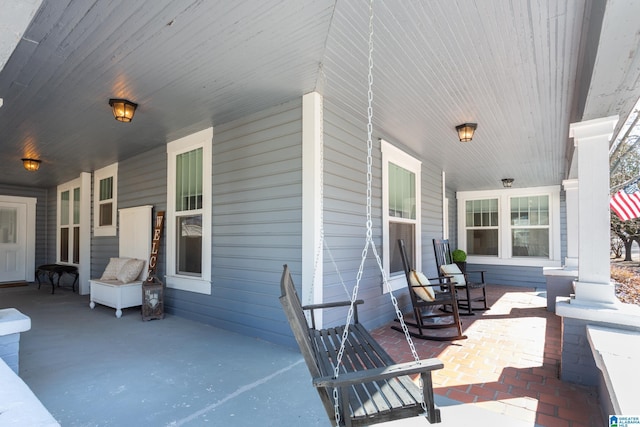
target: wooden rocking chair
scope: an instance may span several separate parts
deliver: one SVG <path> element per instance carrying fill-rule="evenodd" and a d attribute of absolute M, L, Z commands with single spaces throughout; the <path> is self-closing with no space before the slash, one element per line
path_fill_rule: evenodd
<path fill-rule="evenodd" d="M 441 280 L 437 283 L 433 284 L 420 273 L 413 270 L 408 259 L 404 242 L 401 238 L 398 242 L 412 305 L 415 322 L 404 320 L 407 325 L 417 328 L 417 332 L 409 330 L 410 335 L 417 338 L 440 341 L 453 341 L 467 338 L 462 332 L 457 303 L 453 289 L 454 282 L 446 280 Z M 427 335 L 424 330 L 433 329 L 442 329 L 445 328 L 456 328 L 457 335 Z M 435 311 L 449 304 L 452 308 L 451 312 Z M 392 329 L 403 332 L 399 326 L 392 326 Z"/>
<path fill-rule="evenodd" d="M 431 423 L 441 422 L 440 410 L 435 406 L 431 372 L 444 367 L 443 363 L 435 358 L 396 364 L 358 321 L 357 305 L 354 305 L 353 323 L 348 326 L 349 330 L 338 377 L 334 375 L 334 364 L 338 359 L 342 335 L 346 325 L 319 330 L 308 326 L 304 311 L 337 307 L 350 307 L 350 301 L 302 306 L 297 293 L 287 265 L 285 265 L 281 281 L 281 303 L 319 395 L 333 426 L 362 426 L 422 415 Z M 413 382 L 410 375 L 420 374 L 423 384 L 422 390 Z M 334 398 L 334 389 L 338 394 L 337 403 Z M 363 303 L 358 299 L 355 304 Z M 338 413 L 339 421 L 335 420 Z"/>
<path fill-rule="evenodd" d="M 455 292 L 458 305 L 462 315 L 474 315 L 473 311 L 488 310 L 485 283 L 485 271 L 479 270 L 466 270 L 462 271 L 453 261 L 450 250 L 449 241 L 446 239 L 433 239 L 433 243 L 436 263 L 440 276 L 440 280 L 445 281 L 448 279 L 456 282 Z M 481 290 L 481 296 L 472 297 L 472 290 Z M 468 280 L 471 274 L 476 275 L 479 280 L 475 281 Z M 473 302 L 482 303 L 482 306 L 472 305 Z M 464 291 L 462 296 L 459 295 L 458 291 Z"/>

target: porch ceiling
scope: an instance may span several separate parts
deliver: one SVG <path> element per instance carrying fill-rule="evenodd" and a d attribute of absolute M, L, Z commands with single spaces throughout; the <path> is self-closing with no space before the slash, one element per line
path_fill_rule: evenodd
<path fill-rule="evenodd" d="M 357 119 L 364 119 L 366 109 L 368 2 L 363 0 L 267 0 L 244 2 L 85 0 L 73 1 L 45 0 L 0 73 L 0 155 L 3 161 L 0 183 L 48 188 L 78 176 L 81 171 L 92 171 L 211 125 L 215 126 L 317 90 L 330 102 L 340 104 Z M 384 137 L 439 165 L 446 173 L 448 185 L 455 190 L 500 188 L 500 178 L 515 177 L 514 187 L 558 184 L 567 176 L 572 143 L 568 138 L 569 122 L 613 114 L 625 117 L 639 98 L 640 57 L 638 49 L 640 1 L 614 0 L 605 1 L 565 2 L 542 0 L 478 2 L 474 0 L 404 1 L 375 0 L 374 121 L 376 136 Z M 132 124 L 115 122 L 107 102 L 110 97 L 124 97 L 140 104 Z M 472 143 L 459 143 L 453 127 L 463 122 L 478 122 L 478 129 Z M 25 172 L 19 160 L 25 156 L 44 160 L 38 173 Z M 3 13 L 14 0 L 0 0 Z M 0 47 L 8 35 L 0 31 Z"/>

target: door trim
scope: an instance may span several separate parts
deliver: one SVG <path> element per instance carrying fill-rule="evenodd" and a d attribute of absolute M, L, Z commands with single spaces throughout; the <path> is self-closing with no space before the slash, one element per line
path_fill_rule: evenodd
<path fill-rule="evenodd" d="M 26 206 L 26 246 L 25 269 L 25 276 L 24 280 L 28 282 L 33 282 L 35 279 L 35 248 L 36 226 L 36 208 L 37 198 L 0 195 L 0 203 L 7 203 L 22 204 Z"/>

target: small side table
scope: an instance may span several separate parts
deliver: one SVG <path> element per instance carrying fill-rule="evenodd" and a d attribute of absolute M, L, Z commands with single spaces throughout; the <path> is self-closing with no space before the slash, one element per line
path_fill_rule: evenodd
<path fill-rule="evenodd" d="M 39 290 L 41 285 L 40 276 L 42 274 L 47 274 L 50 282 L 52 286 L 52 294 L 54 293 L 56 284 L 59 288 L 60 277 L 64 274 L 69 274 L 75 276 L 72 285 L 72 289 L 75 293 L 75 286 L 78 281 L 79 275 L 77 267 L 71 265 L 53 264 L 47 264 L 45 265 L 41 265 L 36 268 L 35 273 L 38 283 L 38 288 Z M 57 280 L 54 285 L 54 278 L 57 274 Z"/>

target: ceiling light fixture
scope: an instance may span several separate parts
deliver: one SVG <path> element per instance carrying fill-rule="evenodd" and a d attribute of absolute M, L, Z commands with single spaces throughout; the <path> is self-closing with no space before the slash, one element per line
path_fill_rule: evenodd
<path fill-rule="evenodd" d="M 514 180 L 513 178 L 504 178 L 503 180 L 502 178 L 503 187 L 506 188 L 511 188 Z"/>
<path fill-rule="evenodd" d="M 477 123 L 465 123 L 460 125 L 456 126 L 456 128 L 460 142 L 468 142 L 472 140 L 475 131 L 477 127 Z"/>
<path fill-rule="evenodd" d="M 28 158 L 22 158 L 23 166 L 27 171 L 33 172 L 38 170 L 40 166 L 41 160 Z"/>
<path fill-rule="evenodd" d="M 125 99 L 110 99 L 109 104 L 112 108 L 115 119 L 122 122 L 131 122 L 134 115 L 136 109 L 138 105 L 132 102 Z"/>

